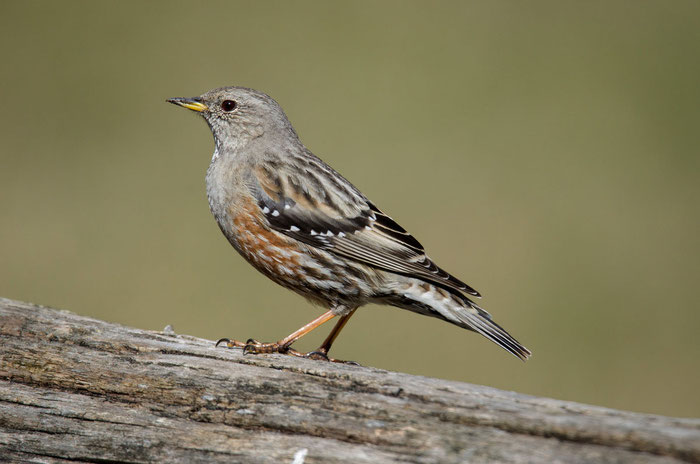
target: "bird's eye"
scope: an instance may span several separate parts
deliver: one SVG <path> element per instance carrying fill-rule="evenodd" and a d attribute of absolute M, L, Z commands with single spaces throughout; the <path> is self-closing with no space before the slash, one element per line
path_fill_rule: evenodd
<path fill-rule="evenodd" d="M 222 110 L 226 112 L 230 112 L 237 108 L 237 104 L 235 101 L 231 100 L 224 100 L 221 104 L 221 106 Z"/>

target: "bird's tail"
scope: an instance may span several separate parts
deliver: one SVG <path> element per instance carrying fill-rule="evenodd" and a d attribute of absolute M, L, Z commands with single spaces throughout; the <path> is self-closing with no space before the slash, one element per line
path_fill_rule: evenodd
<path fill-rule="evenodd" d="M 383 297 L 385 303 L 422 314 L 439 318 L 459 326 L 479 333 L 500 346 L 523 361 L 527 360 L 531 356 L 531 352 L 521 344 L 499 325 L 491 319 L 491 315 L 464 295 L 441 288 L 418 280 L 412 279 L 408 282 L 404 282 L 390 295 Z"/>

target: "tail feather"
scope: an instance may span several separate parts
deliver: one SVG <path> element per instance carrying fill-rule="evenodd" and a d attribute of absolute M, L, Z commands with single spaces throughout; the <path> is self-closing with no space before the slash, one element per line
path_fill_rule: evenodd
<path fill-rule="evenodd" d="M 526 361 L 531 356 L 531 352 L 521 344 L 504 329 L 490 318 L 486 318 L 478 313 L 473 313 L 466 308 L 461 311 L 454 311 L 457 317 L 471 328 L 503 348 L 520 359 Z"/>
<path fill-rule="evenodd" d="M 463 294 L 449 291 L 424 282 L 414 281 L 408 287 L 404 285 L 401 289 L 389 297 L 387 302 L 392 305 L 430 316 L 436 317 L 479 333 L 515 356 L 524 361 L 531 357 L 531 352 L 521 344 L 504 329 L 491 319 L 491 315 Z"/>

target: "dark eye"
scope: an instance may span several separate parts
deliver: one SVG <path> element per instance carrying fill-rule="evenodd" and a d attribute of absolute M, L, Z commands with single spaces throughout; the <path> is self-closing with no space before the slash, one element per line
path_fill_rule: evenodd
<path fill-rule="evenodd" d="M 221 108 L 226 112 L 230 112 L 237 108 L 237 104 L 235 101 L 231 100 L 224 100 L 221 104 Z"/>

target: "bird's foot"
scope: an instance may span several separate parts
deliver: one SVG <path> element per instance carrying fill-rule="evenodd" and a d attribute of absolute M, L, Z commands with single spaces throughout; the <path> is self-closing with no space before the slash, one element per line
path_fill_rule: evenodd
<path fill-rule="evenodd" d="M 339 363 L 359 366 L 360 364 L 356 362 L 352 361 L 348 361 L 331 358 L 327 355 L 327 351 L 323 349 L 320 349 L 303 354 L 302 356 L 309 359 L 326 361 L 335 363 Z"/>
<path fill-rule="evenodd" d="M 286 345 L 278 343 L 262 343 L 252 338 L 244 342 L 233 340 L 226 338 L 222 338 L 216 342 L 215 347 L 224 344 L 229 348 L 243 348 L 243 355 L 250 354 L 276 353 L 316 360 L 360 366 L 358 362 L 348 361 L 331 358 L 327 355 L 327 351 L 321 348 L 307 353 L 303 353 L 293 349 Z"/>
<path fill-rule="evenodd" d="M 299 355 L 299 353 L 292 349 L 287 345 L 279 343 L 263 343 L 251 338 L 244 342 L 233 340 L 226 338 L 222 338 L 216 342 L 215 346 L 224 343 L 229 348 L 242 348 L 244 354 L 278 353 L 282 354 Z"/>
<path fill-rule="evenodd" d="M 217 347 L 221 344 L 224 343 L 228 348 L 241 347 L 245 346 L 246 344 L 242 342 L 236 340 L 232 340 L 228 338 L 221 338 L 216 342 L 215 347 Z"/>

